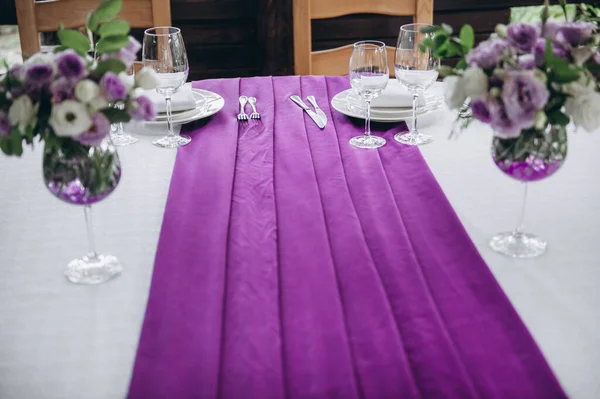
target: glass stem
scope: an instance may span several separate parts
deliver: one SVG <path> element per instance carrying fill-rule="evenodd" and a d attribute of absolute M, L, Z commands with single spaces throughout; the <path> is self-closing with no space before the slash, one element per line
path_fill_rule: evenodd
<path fill-rule="evenodd" d="M 418 134 L 417 127 L 417 107 L 419 94 L 417 92 L 413 93 L 412 118 L 412 123 L 411 134 L 416 135 Z"/>
<path fill-rule="evenodd" d="M 168 92 L 165 96 L 166 105 L 167 119 L 167 123 L 168 131 L 167 136 L 171 137 L 175 136 L 175 135 L 173 131 L 172 116 L 171 98 L 171 94 L 172 93 Z"/>
<path fill-rule="evenodd" d="M 117 128 L 117 133 L 118 135 L 122 135 L 124 134 L 123 123 L 121 122 L 119 122 Z M 125 107 L 124 104 L 119 104 L 118 107 L 119 110 L 124 110 Z"/>
<path fill-rule="evenodd" d="M 93 259 L 97 258 L 97 254 L 95 248 L 95 242 L 94 238 L 93 229 L 92 210 L 90 205 L 86 205 L 84 208 L 84 212 L 87 232 L 88 240 L 89 251 L 88 256 L 89 258 Z"/>
<path fill-rule="evenodd" d="M 366 110 L 365 129 L 365 135 L 370 137 L 371 133 L 371 100 L 366 100 Z"/>
<path fill-rule="evenodd" d="M 524 231 L 524 222 L 526 206 L 527 195 L 528 189 L 528 184 L 523 182 L 524 186 L 524 192 L 522 205 L 518 223 L 518 225 L 514 233 L 515 236 L 519 237 L 523 235 Z"/>

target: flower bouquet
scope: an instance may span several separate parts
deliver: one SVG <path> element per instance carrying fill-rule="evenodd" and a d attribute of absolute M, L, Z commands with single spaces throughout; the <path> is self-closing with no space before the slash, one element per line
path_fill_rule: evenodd
<path fill-rule="evenodd" d="M 565 160 L 567 152 L 567 138 L 566 127 L 571 123 L 590 132 L 600 127 L 600 63 L 598 17 L 592 9 L 583 9 L 577 21 L 568 21 L 565 2 L 561 2 L 565 15 L 565 22 L 549 22 L 547 0 L 538 23 L 499 25 L 489 39 L 474 47 L 474 33 L 472 27 L 468 25 L 462 27 L 458 36 L 454 36 L 451 28 L 446 25 L 427 28 L 428 33 L 433 33 L 433 37 L 421 43 L 422 52 L 428 49 L 438 58 L 460 57 L 456 67 L 442 66 L 439 74 L 444 77 L 446 103 L 452 109 L 460 109 L 459 117 L 460 127 L 466 127 L 474 119 L 490 125 L 494 132 L 492 155 L 494 162 L 505 174 L 524 182 L 539 180 L 550 176 L 558 170 Z M 523 233 L 522 221 L 514 232 L 500 234 L 492 239 L 491 244 L 494 250 L 515 257 L 531 257 L 544 253 L 546 242 L 532 235 Z"/>
<path fill-rule="evenodd" d="M 52 194 L 66 202 L 85 206 L 91 248 L 89 255 L 69 263 L 66 275 L 74 282 L 96 283 L 104 281 L 120 272 L 120 266 L 114 257 L 95 254 L 91 234 L 90 205 L 103 199 L 115 189 L 121 177 L 121 168 L 118 156 L 110 141 L 110 127 L 112 123 L 154 119 L 156 114 L 151 100 L 137 89 L 154 89 L 156 81 L 155 71 L 144 68 L 133 77 L 127 75 L 142 45 L 129 35 L 130 27 L 125 20 L 115 19 L 121 8 L 122 0 L 105 0 L 87 17 L 88 36 L 76 30 L 58 28 L 58 35 L 61 45 L 54 53 L 36 53 L 22 64 L 11 67 L 0 80 L 0 149 L 7 155 L 21 156 L 24 144 L 33 146 L 35 141 L 44 142 L 43 175 L 45 184 Z M 88 37 L 97 43 L 93 45 Z"/>

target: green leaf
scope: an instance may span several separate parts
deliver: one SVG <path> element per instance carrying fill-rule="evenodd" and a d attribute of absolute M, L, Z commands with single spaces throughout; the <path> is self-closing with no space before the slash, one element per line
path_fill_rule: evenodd
<path fill-rule="evenodd" d="M 98 54 L 103 54 L 108 53 L 115 52 L 121 49 L 127 45 L 129 41 L 128 36 L 110 36 L 108 37 L 104 37 L 99 40 L 96 46 L 96 50 Z"/>
<path fill-rule="evenodd" d="M 436 35 L 433 40 L 433 44 L 432 48 L 434 51 L 434 52 L 444 45 L 447 41 L 448 37 L 444 35 Z"/>
<path fill-rule="evenodd" d="M 118 74 L 126 70 L 127 68 L 125 64 L 121 61 L 116 59 L 109 59 L 102 61 L 100 61 L 94 71 L 99 75 L 104 75 L 108 71 Z"/>
<path fill-rule="evenodd" d="M 10 138 L 11 144 L 11 148 L 13 153 L 18 156 L 21 156 L 23 152 L 22 143 L 22 137 L 18 127 L 13 127 L 12 132 Z"/>
<path fill-rule="evenodd" d="M 59 53 L 68 49 L 68 47 L 61 45 L 62 46 L 58 46 L 54 48 L 53 53 Z"/>
<path fill-rule="evenodd" d="M 421 53 L 426 53 L 427 51 L 427 46 L 426 46 L 423 44 L 419 44 L 418 46 Z"/>
<path fill-rule="evenodd" d="M 103 0 L 97 8 L 93 12 L 88 15 L 87 28 L 93 32 L 97 32 L 99 24 L 110 20 L 116 17 L 120 11 L 122 7 L 122 0 Z"/>
<path fill-rule="evenodd" d="M 434 43 L 432 39 L 428 37 L 429 38 L 427 38 L 423 40 L 423 44 L 427 47 L 432 48 Z"/>
<path fill-rule="evenodd" d="M 114 108 L 106 108 L 99 111 L 101 112 L 108 118 L 111 123 L 125 122 L 129 122 L 131 118 L 127 111 Z"/>
<path fill-rule="evenodd" d="M 13 154 L 11 146 L 11 139 L 10 137 L 0 138 L 0 149 L 5 153 L 3 154 L 9 155 L 9 156 Z"/>
<path fill-rule="evenodd" d="M 460 31 L 460 40 L 465 51 L 466 52 L 470 51 L 473 48 L 474 44 L 474 31 L 472 27 L 472 26 L 467 24 L 462 27 Z"/>
<path fill-rule="evenodd" d="M 440 76 L 441 78 L 445 78 L 447 76 L 454 75 L 455 73 L 452 67 L 444 65 L 437 68 Z"/>
<path fill-rule="evenodd" d="M 25 133 L 25 139 L 27 144 L 31 144 L 33 143 L 34 133 L 34 126 L 35 125 L 31 124 L 27 126 Z"/>
<path fill-rule="evenodd" d="M 547 114 L 552 113 L 557 110 L 560 110 L 566 101 L 567 99 L 567 95 L 560 93 L 554 92 L 551 96 L 545 108 Z"/>
<path fill-rule="evenodd" d="M 547 114 L 548 122 L 548 123 L 556 125 L 566 126 L 570 123 L 570 118 L 559 109 L 551 113 Z"/>
<path fill-rule="evenodd" d="M 85 55 L 90 49 L 90 43 L 87 37 L 78 31 L 74 30 L 66 29 L 62 29 L 57 32 L 61 45 L 74 50 L 81 55 Z"/>
<path fill-rule="evenodd" d="M 580 76 L 580 71 L 574 68 L 568 67 L 570 68 L 562 68 L 554 70 L 551 76 L 551 81 L 561 84 L 565 84 L 573 82 L 579 80 Z"/>
<path fill-rule="evenodd" d="M 566 21 L 568 22 L 569 18 L 568 16 L 567 9 L 566 4 L 567 6 L 566 0 L 559 0 L 559 3 L 562 9 L 564 14 L 565 20 Z"/>
<path fill-rule="evenodd" d="M 440 28 L 440 27 L 432 25 L 430 25 L 423 27 L 420 31 L 421 33 L 426 34 L 434 33 L 441 29 Z"/>
<path fill-rule="evenodd" d="M 446 57 L 451 58 L 449 57 L 454 57 L 460 54 L 461 54 L 462 49 L 461 45 L 456 43 L 452 41 L 448 41 L 446 47 Z"/>
<path fill-rule="evenodd" d="M 99 29 L 98 33 L 101 37 L 118 36 L 128 35 L 130 30 L 129 24 L 124 20 L 113 20 L 102 24 Z"/>
<path fill-rule="evenodd" d="M 448 35 L 452 35 L 453 33 L 453 29 L 450 25 L 443 23 L 441 24 L 442 28 Z"/>
<path fill-rule="evenodd" d="M 459 69 L 463 70 L 467 68 L 468 66 L 465 59 L 462 59 L 457 63 L 456 68 Z"/>

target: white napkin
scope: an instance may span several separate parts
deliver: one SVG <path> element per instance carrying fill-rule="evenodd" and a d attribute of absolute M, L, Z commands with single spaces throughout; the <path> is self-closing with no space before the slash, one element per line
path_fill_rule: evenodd
<path fill-rule="evenodd" d="M 384 91 L 377 97 L 371 103 L 372 108 L 412 108 L 412 94 L 407 90 L 396 80 L 390 79 Z M 356 107 L 361 109 L 365 107 L 364 102 L 356 93 L 351 93 L 348 97 L 349 102 Z M 425 105 L 425 99 L 423 95 L 421 95 L 418 100 L 418 106 L 422 106 Z"/>
<path fill-rule="evenodd" d="M 372 101 L 372 107 L 393 108 L 397 108 L 412 107 L 412 94 L 407 90 L 396 80 L 390 80 L 382 93 Z M 420 96 L 418 100 L 418 105 L 421 106 L 425 104 L 425 100 L 424 96 Z"/>
<path fill-rule="evenodd" d="M 192 91 L 192 87 L 191 83 L 186 83 L 172 96 L 171 100 L 172 110 L 173 112 L 190 110 L 195 108 L 196 104 Z M 165 97 L 154 90 L 148 90 L 143 93 L 149 97 L 155 106 L 155 108 L 158 113 L 162 113 L 166 112 L 166 104 Z"/>

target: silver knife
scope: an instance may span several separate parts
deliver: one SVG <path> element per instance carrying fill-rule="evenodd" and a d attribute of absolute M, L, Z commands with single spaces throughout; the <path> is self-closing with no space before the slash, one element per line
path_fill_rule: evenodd
<path fill-rule="evenodd" d="M 303 102 L 299 96 L 290 96 L 290 99 L 303 109 L 313 120 L 317 125 L 320 129 L 322 129 L 326 126 L 322 119 Z"/>
<path fill-rule="evenodd" d="M 326 125 L 328 120 L 326 115 L 318 105 L 314 96 L 308 96 L 307 99 L 314 107 L 317 114 L 322 120 L 324 123 L 324 125 Z"/>

